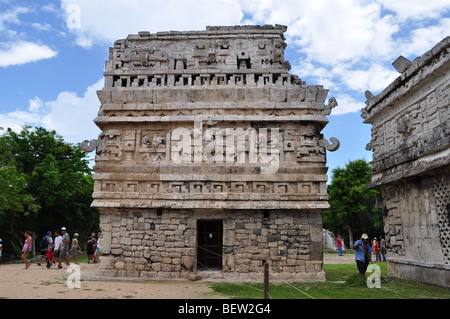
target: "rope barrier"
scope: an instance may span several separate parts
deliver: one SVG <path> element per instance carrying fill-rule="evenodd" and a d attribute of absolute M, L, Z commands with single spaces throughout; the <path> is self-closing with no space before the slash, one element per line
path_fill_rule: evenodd
<path fill-rule="evenodd" d="M 315 298 L 308 294 L 304 292 L 290 283 L 286 281 L 282 280 L 285 283 L 297 290 L 303 294 L 307 296 L 312 299 L 316 299 Z"/>
<path fill-rule="evenodd" d="M 315 298 L 303 291 L 297 287 L 296 287 L 290 283 L 282 279 L 280 280 L 285 283 L 301 293 L 305 295 L 311 299 L 315 299 Z M 264 293 L 264 291 L 265 290 L 250 286 L 249 286 L 244 283 L 239 283 L 239 285 L 252 289 L 260 291 Z M 222 255 L 212 251 L 200 246 L 197 247 L 200 248 L 204 250 L 205 251 L 217 256 L 222 257 Z M 196 259 L 196 262 L 206 269 L 206 270 L 213 271 L 215 271 L 214 270 L 207 267 L 200 262 Z M 270 300 L 271 299 L 273 299 L 270 295 L 269 293 Z"/>

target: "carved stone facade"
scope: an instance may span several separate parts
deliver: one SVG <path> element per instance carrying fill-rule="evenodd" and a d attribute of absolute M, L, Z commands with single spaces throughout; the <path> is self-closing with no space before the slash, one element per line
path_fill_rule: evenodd
<path fill-rule="evenodd" d="M 340 141 L 332 137 L 329 142 L 320 134 L 328 121 L 326 117 L 337 104 L 333 97 L 326 102 L 327 90 L 317 85 L 307 85 L 296 76 L 289 73 L 290 65 L 284 58 L 286 26 L 258 26 L 207 27 L 205 31 L 140 33 L 115 42 L 105 66 L 105 86 L 98 94 L 101 106 L 95 121 L 102 131 L 98 139 L 82 143 L 86 151 L 96 150 L 94 198 L 93 207 L 98 207 L 101 215 L 100 225 L 103 233 L 101 274 L 105 276 L 120 277 L 194 278 L 211 276 L 228 279 L 262 278 L 264 263 L 269 263 L 274 278 L 290 280 L 323 280 L 321 210 L 328 208 L 326 185 L 327 180 L 326 150 L 337 150 Z M 217 270 L 211 273 L 200 270 Z"/>
<path fill-rule="evenodd" d="M 384 212 L 385 230 L 387 245 L 393 249 L 389 265 L 390 274 L 446 286 L 450 286 L 450 123 L 450 38 L 447 37 L 425 54 L 412 62 L 401 56 L 392 64 L 402 75 L 377 96 L 373 96 L 370 92 L 366 92 L 367 106 L 362 112 L 363 122 L 372 124 L 372 139 L 366 148 L 373 151 L 372 176 L 370 187 L 381 190 L 381 197 L 378 203 Z"/>

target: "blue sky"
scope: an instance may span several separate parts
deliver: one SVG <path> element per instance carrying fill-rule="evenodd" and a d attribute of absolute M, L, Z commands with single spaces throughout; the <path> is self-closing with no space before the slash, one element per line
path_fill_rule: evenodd
<path fill-rule="evenodd" d="M 325 138 L 336 137 L 341 141 L 341 149 L 327 154 L 329 168 L 344 167 L 348 161 L 362 158 L 371 161 L 372 154 L 364 148 L 370 140 L 370 125 L 363 124 L 360 111 L 365 105 L 365 91 L 370 90 L 375 96 L 400 75 L 391 64 L 400 54 L 411 60 L 422 55 L 450 33 L 450 2 L 446 0 L 319 0 L 315 1 L 291 0 L 150 0 L 50 0 L 46 1 L 0 0 L 0 127 L 10 127 L 18 132 L 24 124 L 54 129 L 70 143 L 96 138 L 100 131 L 93 122 L 100 105 L 95 92 L 103 87 L 103 73 L 109 50 L 115 40 L 143 31 L 204 30 L 207 25 L 280 24 L 287 26 L 285 59 L 291 63 L 291 73 L 297 75 L 309 85 L 322 85 L 329 90 L 328 98 L 335 97 L 339 105 L 332 112 L 329 123 L 323 132 Z"/>

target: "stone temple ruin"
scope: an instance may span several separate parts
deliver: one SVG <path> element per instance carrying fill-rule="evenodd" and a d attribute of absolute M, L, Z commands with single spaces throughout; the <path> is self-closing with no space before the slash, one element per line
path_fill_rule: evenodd
<path fill-rule="evenodd" d="M 383 209 L 387 246 L 392 248 L 389 258 L 389 274 L 396 276 L 450 287 L 450 103 L 450 37 L 447 37 L 429 51 L 412 62 L 401 56 L 392 64 L 402 74 L 376 97 L 366 91 L 367 105 L 362 111 L 364 122 L 372 125 L 372 139 L 366 148 L 373 151 L 372 170 L 373 174 L 370 186 L 382 192 L 377 204 Z"/>
<path fill-rule="evenodd" d="M 105 66 L 105 85 L 97 94 L 102 104 L 94 123 L 102 130 L 97 140 L 82 142 L 86 151 L 96 150 L 95 182 L 92 206 L 100 209 L 100 225 L 103 235 L 100 275 L 105 277 L 160 278 L 217 278 L 227 280 L 241 280 L 263 279 L 264 264 L 269 263 L 272 278 L 284 280 L 324 280 L 322 244 L 322 211 L 328 208 L 326 184 L 327 180 L 326 150 L 333 151 L 339 147 L 339 141 L 331 137 L 329 143 L 320 133 L 328 122 L 326 117 L 337 104 L 334 98 L 326 99 L 328 91 L 319 85 L 308 85 L 289 72 L 290 64 L 284 60 L 286 26 L 257 26 L 207 27 L 205 31 L 140 33 L 115 42 Z"/>

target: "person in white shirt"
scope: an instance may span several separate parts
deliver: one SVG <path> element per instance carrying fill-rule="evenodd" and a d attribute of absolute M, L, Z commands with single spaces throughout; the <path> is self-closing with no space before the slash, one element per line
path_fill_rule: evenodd
<path fill-rule="evenodd" d="M 56 263 L 56 259 L 57 261 L 59 258 L 60 251 L 61 247 L 62 238 L 59 231 L 55 231 L 55 237 L 56 235 L 54 242 L 55 242 L 54 247 L 54 257 L 52 261 L 52 263 Z M 63 267 L 58 267 L 61 268 Z"/>
<path fill-rule="evenodd" d="M 95 250 L 94 257 L 94 262 L 95 264 L 96 260 L 100 261 L 100 246 L 101 236 L 101 232 L 98 232 L 98 236 L 97 243 Z"/>

